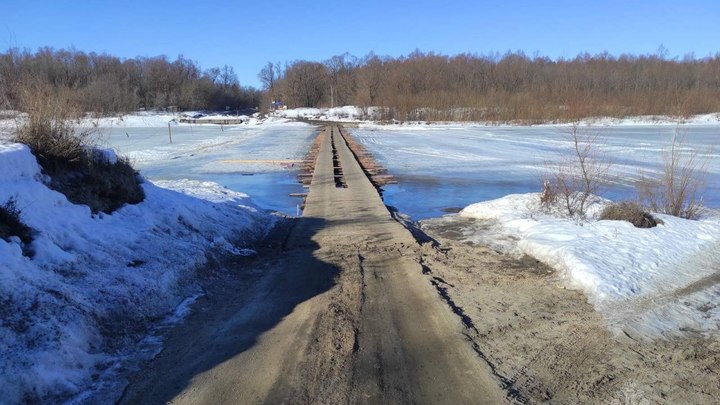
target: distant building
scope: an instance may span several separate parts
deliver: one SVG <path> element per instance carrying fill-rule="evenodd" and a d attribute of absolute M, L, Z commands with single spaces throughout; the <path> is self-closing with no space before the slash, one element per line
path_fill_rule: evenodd
<path fill-rule="evenodd" d="M 271 104 L 271 109 L 274 110 L 286 110 L 287 108 L 287 107 L 283 102 L 279 101 L 273 101 Z"/>

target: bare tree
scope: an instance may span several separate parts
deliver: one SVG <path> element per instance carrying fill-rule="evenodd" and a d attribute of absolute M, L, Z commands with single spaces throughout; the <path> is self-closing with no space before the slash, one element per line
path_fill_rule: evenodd
<path fill-rule="evenodd" d="M 1 74 L 0 76 L 0 109 L 6 109 L 10 108 L 10 104 L 7 96 L 9 92 L 8 87 L 4 78 Z"/>
<path fill-rule="evenodd" d="M 297 61 L 286 68 L 285 74 L 285 78 L 291 103 L 296 106 L 313 107 L 317 107 L 324 98 L 327 90 L 330 90 L 326 87 L 327 79 L 327 74 L 325 66 L 323 64 L 315 62 Z"/>
<path fill-rule="evenodd" d="M 266 66 L 262 68 L 258 75 L 258 77 L 266 91 L 270 91 L 273 100 L 275 100 L 275 90 L 276 70 L 272 62 L 268 62 Z"/>
<path fill-rule="evenodd" d="M 331 106 L 338 105 L 345 105 L 350 103 L 355 94 L 357 85 L 357 76 L 355 70 L 358 65 L 358 59 L 347 53 L 333 57 L 324 63 L 327 68 L 330 88 L 332 97 Z"/>
<path fill-rule="evenodd" d="M 237 77 L 232 66 L 224 65 L 222 69 L 220 70 L 220 74 L 218 78 L 220 86 L 224 89 L 227 89 L 233 86 L 239 86 L 239 82 Z"/>

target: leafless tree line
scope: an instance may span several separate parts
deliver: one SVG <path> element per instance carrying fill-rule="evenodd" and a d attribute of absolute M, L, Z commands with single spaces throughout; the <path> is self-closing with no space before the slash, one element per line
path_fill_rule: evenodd
<path fill-rule="evenodd" d="M 530 57 L 521 52 L 484 55 L 465 54 L 450 56 L 416 51 L 403 57 L 381 57 L 371 53 L 361 59 L 346 53 L 322 62 L 301 60 L 288 63 L 267 63 L 258 76 L 263 84 L 264 92 L 240 85 L 231 66 L 202 70 L 197 63 L 181 56 L 172 61 L 165 56 L 124 59 L 109 55 L 61 49 L 41 48 L 34 52 L 12 49 L 0 54 L 0 108 L 21 108 L 19 95 L 26 82 L 42 82 L 71 93 L 83 110 L 106 113 L 177 106 L 183 109 L 220 109 L 262 105 L 268 107 L 272 100 L 282 101 L 291 107 L 348 105 L 384 107 L 381 119 L 420 120 L 453 120 L 526 121 L 571 120 L 595 115 L 614 116 L 665 114 L 686 115 L 720 111 L 720 55 L 699 59 L 689 56 L 682 59 L 669 59 L 663 55 L 580 55 L 573 59 L 550 60 L 544 57 Z"/>
<path fill-rule="evenodd" d="M 280 99 L 292 107 L 318 107 L 335 105 L 386 106 L 386 118 L 405 120 L 456 120 L 525 121 L 570 120 L 591 116 L 616 116 L 665 114 L 679 116 L 720 111 L 720 55 L 699 59 L 689 56 L 682 59 L 668 59 L 663 55 L 622 55 L 618 57 L 605 53 L 597 55 L 583 54 L 571 59 L 554 61 L 544 57 L 529 57 L 521 52 L 486 55 L 465 54 L 451 56 L 417 52 L 398 58 L 376 56 L 372 53 L 360 59 L 348 54 L 336 56 L 322 63 L 302 60 L 284 64 L 268 63 L 259 76 L 265 88 L 267 99 Z"/>
<path fill-rule="evenodd" d="M 12 48 L 0 55 L 0 108 L 10 108 L 23 109 L 21 93 L 29 86 L 48 85 L 62 92 L 70 93 L 74 102 L 83 110 L 104 113 L 124 112 L 141 108 L 152 109 L 176 106 L 182 109 L 219 109 L 258 106 L 261 92 L 253 88 L 241 86 L 232 67 L 226 65 L 221 68 L 216 67 L 204 70 L 195 62 L 180 56 L 173 61 L 164 56 L 124 59 L 105 54 L 88 53 L 72 50 L 41 48 L 34 52 Z"/>

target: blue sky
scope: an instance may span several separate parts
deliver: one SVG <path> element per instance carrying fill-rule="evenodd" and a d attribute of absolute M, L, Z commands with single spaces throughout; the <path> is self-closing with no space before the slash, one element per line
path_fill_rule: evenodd
<path fill-rule="evenodd" d="M 205 4 L 198 1 L 68 1 L 0 0 L 0 48 L 16 47 L 34 49 L 43 46 L 109 53 L 121 57 L 166 55 L 172 59 L 181 54 L 200 63 L 203 68 L 227 64 L 233 66 L 242 84 L 258 86 L 257 73 L 267 61 L 323 60 L 346 51 L 360 57 L 372 51 L 380 55 L 401 56 L 416 50 L 448 54 L 501 52 L 521 50 L 531 56 L 536 53 L 553 58 L 574 56 L 581 52 L 599 52 L 643 54 L 656 52 L 661 45 L 667 49 L 669 57 L 681 57 L 689 53 L 702 57 L 720 53 L 720 1 L 609 0 L 605 1 L 390 1 L 229 1 L 218 1 Z"/>

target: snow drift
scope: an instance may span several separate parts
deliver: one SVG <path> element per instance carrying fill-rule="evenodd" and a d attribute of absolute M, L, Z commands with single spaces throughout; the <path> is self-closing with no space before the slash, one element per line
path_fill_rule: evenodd
<path fill-rule="evenodd" d="M 142 185 L 147 199 L 136 205 L 127 205 L 112 214 L 92 215 L 88 206 L 72 204 L 61 194 L 48 188 L 35 158 L 25 145 L 0 143 L 0 204 L 14 197 L 21 212 L 21 220 L 34 230 L 34 239 L 31 245 L 32 257 L 23 254 L 20 239 L 0 240 L 0 366 L 1 404 L 62 398 L 76 393 L 92 382 L 112 361 L 112 356 L 124 346 L 136 340 L 153 323 L 172 310 L 196 289 L 193 280 L 194 270 L 207 261 L 206 253 L 214 249 L 243 253 L 242 248 L 265 235 L 277 218 L 253 206 L 246 194 L 227 190 L 213 183 L 187 180 L 161 183 L 163 188 L 147 181 Z"/>
<path fill-rule="evenodd" d="M 469 236 L 479 242 L 495 241 L 495 248 L 520 255 L 530 255 L 556 269 L 569 287 L 580 289 L 605 317 L 616 332 L 629 327 L 642 336 L 652 337 L 673 335 L 681 331 L 694 331 L 702 333 L 717 333 L 720 329 L 720 306 L 716 303 L 720 292 L 720 284 L 702 282 L 717 276 L 720 265 L 720 215 L 710 211 L 700 220 L 694 221 L 661 214 L 652 214 L 663 222 L 654 228 L 640 229 L 625 221 L 593 220 L 582 222 L 553 213 L 542 212 L 539 193 L 509 195 L 499 199 L 473 204 L 463 209 L 459 216 L 495 221 L 493 231 Z M 600 200 L 589 211 L 590 218 L 598 213 L 607 201 Z"/>

